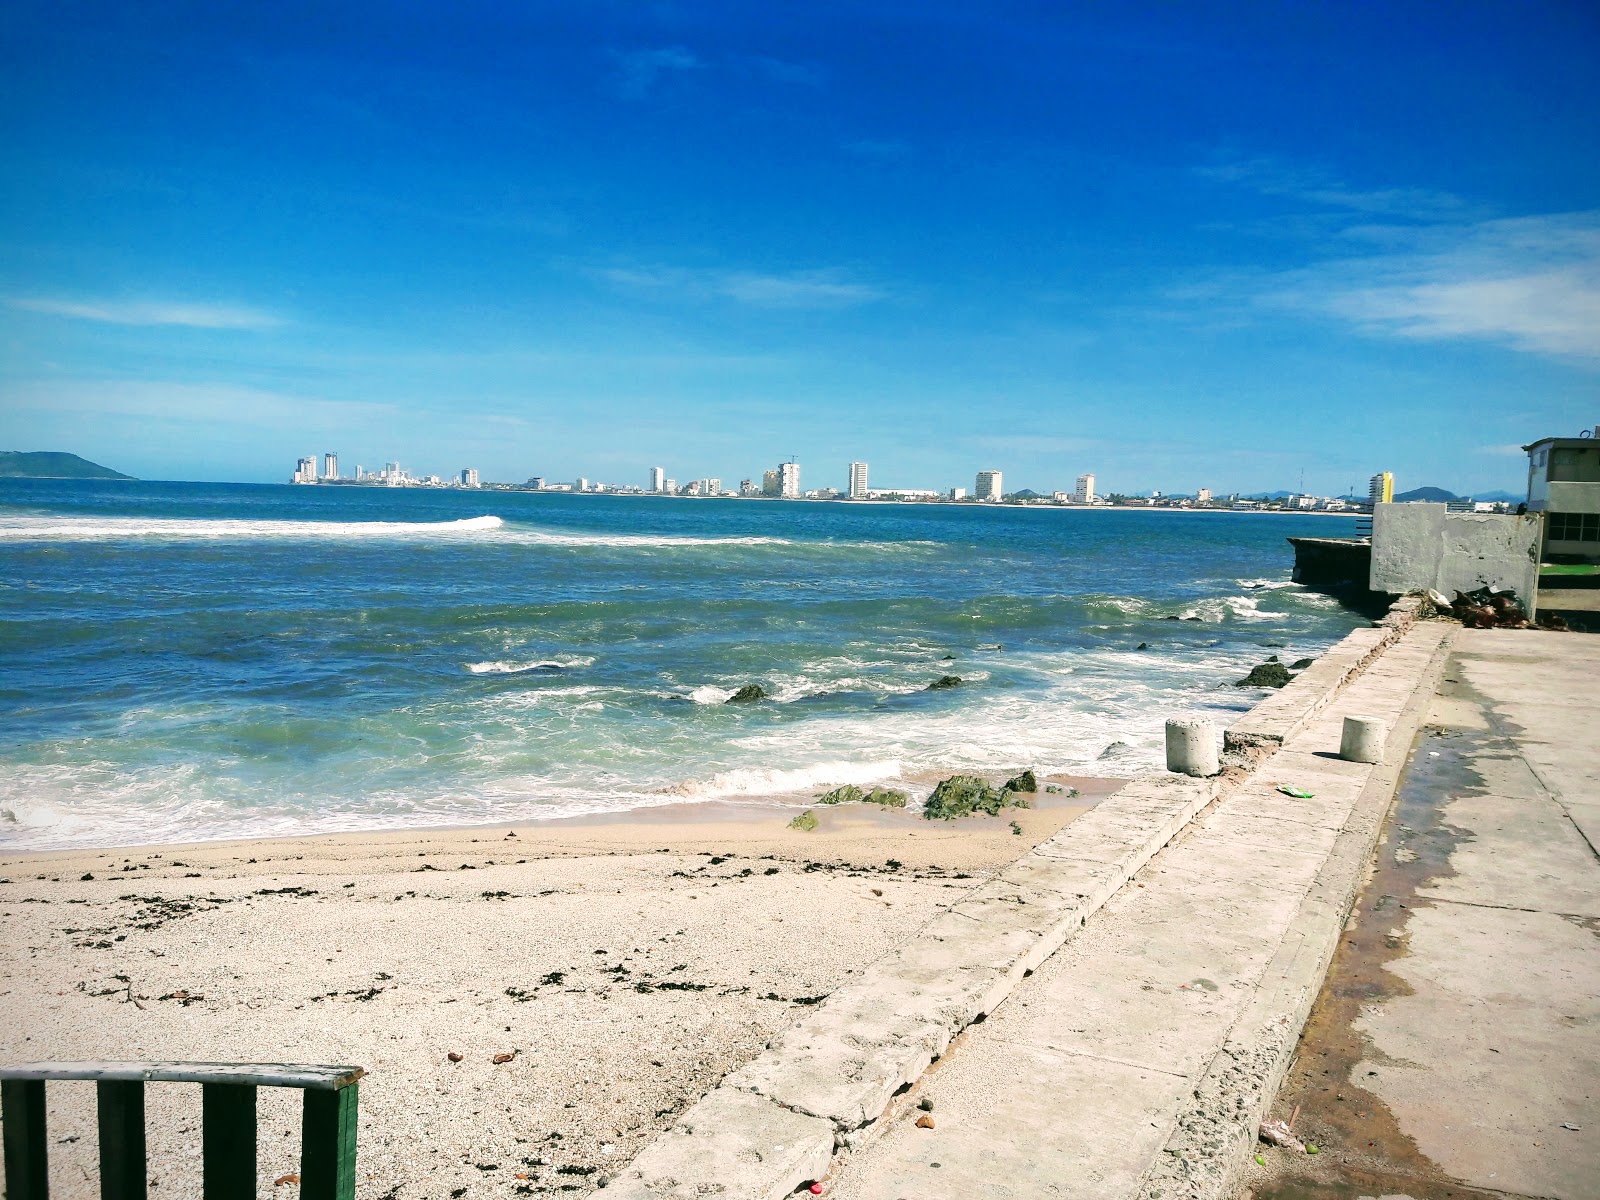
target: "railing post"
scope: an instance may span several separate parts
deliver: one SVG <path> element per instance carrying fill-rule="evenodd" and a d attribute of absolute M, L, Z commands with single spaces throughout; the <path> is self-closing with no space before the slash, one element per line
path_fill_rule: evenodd
<path fill-rule="evenodd" d="M 358 1084 L 352 1084 L 334 1091 L 307 1089 L 303 1094 L 302 1142 L 300 1200 L 354 1200 L 355 1170 L 357 1139 Z"/>
<path fill-rule="evenodd" d="M 256 1089 L 253 1085 L 204 1083 L 202 1087 L 203 1121 L 203 1200 L 255 1200 L 257 1175 L 256 1114 Z"/>
<path fill-rule="evenodd" d="M 4 1163 L 7 1200 L 48 1200 L 45 1085 L 43 1080 L 8 1080 L 0 1081 L 0 1117 L 4 1124 Z"/>
<path fill-rule="evenodd" d="M 144 1081 L 123 1081 L 101 1080 L 96 1083 L 102 1200 L 145 1200 L 147 1193 Z"/>

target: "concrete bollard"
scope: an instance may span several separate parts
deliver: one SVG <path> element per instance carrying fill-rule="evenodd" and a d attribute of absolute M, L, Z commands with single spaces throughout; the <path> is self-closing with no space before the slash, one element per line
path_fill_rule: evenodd
<path fill-rule="evenodd" d="M 1215 722 L 1203 720 L 1167 720 L 1165 730 L 1166 763 L 1168 771 L 1198 777 L 1209 777 L 1217 774 L 1220 770 Z"/>
<path fill-rule="evenodd" d="M 1347 716 L 1344 720 L 1341 740 L 1340 757 L 1348 761 L 1367 763 L 1382 762 L 1387 734 L 1385 723 L 1380 718 L 1361 716 Z"/>

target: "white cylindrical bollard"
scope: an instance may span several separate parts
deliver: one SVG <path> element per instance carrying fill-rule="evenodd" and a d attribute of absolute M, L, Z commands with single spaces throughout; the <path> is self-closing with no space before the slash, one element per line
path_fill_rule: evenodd
<path fill-rule="evenodd" d="M 1367 763 L 1378 763 L 1383 759 L 1387 730 L 1384 722 L 1378 718 L 1363 716 L 1347 716 L 1344 720 L 1341 740 L 1340 757 L 1348 761 Z"/>
<path fill-rule="evenodd" d="M 1167 720 L 1165 730 L 1166 764 L 1169 771 L 1197 777 L 1208 777 L 1217 774 L 1220 770 L 1215 722 L 1203 720 Z"/>

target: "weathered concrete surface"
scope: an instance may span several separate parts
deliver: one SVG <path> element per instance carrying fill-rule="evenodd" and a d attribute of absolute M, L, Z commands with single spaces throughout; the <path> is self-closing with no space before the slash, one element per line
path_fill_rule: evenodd
<path fill-rule="evenodd" d="M 982 1024 L 970 1027 L 935 1069 L 888 1111 L 885 1134 L 837 1167 L 829 1191 L 842 1200 L 890 1200 L 911 1195 L 999 1197 L 1168 1197 L 1223 1187 L 1270 1097 L 1322 978 L 1422 706 L 1413 699 L 1419 683 L 1439 668 L 1452 627 L 1430 622 L 1415 627 L 1336 697 L 1302 721 L 1283 746 L 1186 829 Z M 1345 762 L 1335 757 L 1346 712 L 1377 714 L 1397 727 L 1384 765 Z M 914 1125 L 923 1098 L 932 1103 L 933 1130 Z M 1290 783 L 1315 793 L 1311 800 L 1290 798 L 1274 790 Z"/>
<path fill-rule="evenodd" d="M 1393 503 L 1374 506 L 1369 588 L 1397 595 L 1421 588 L 1434 588 L 1449 596 L 1456 590 L 1469 591 L 1486 584 L 1512 588 L 1530 605 L 1537 590 L 1542 524 L 1539 515 L 1518 516 L 1501 514 L 1449 513 L 1443 503 Z"/>
<path fill-rule="evenodd" d="M 1270 1168 L 1249 1181 L 1261 1197 L 1398 1193 L 1427 1198 L 1481 1194 L 1551 1197 L 1572 1200 L 1600 1197 L 1600 863 L 1595 851 L 1600 703 L 1592 684 L 1600 670 L 1600 638 L 1520 631 L 1462 631 L 1413 758 L 1373 876 L 1321 997 L 1276 1113 L 1303 1110 L 1297 1133 L 1323 1143 L 1316 1161 L 1272 1152 Z"/>

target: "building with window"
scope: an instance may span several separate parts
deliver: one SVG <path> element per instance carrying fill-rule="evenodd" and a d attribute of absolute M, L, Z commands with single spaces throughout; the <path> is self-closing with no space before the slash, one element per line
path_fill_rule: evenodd
<path fill-rule="evenodd" d="M 1091 474 L 1085 474 L 1077 477 L 1074 497 L 1075 502 L 1079 504 L 1093 504 L 1095 500 L 1095 476 Z"/>
<path fill-rule="evenodd" d="M 980 501 L 997 502 L 1003 497 L 1003 476 L 1000 470 L 984 470 L 978 472 L 975 481 L 974 498 Z"/>
<path fill-rule="evenodd" d="M 1542 439 L 1523 447 L 1529 455 L 1527 511 L 1544 513 L 1542 559 L 1552 562 L 1581 562 L 1600 563 L 1600 426 L 1591 437 Z"/>
<path fill-rule="evenodd" d="M 318 480 L 316 459 L 314 455 L 299 459 L 291 482 L 297 484 L 315 484 Z"/>
<path fill-rule="evenodd" d="M 1392 503 L 1394 490 L 1392 472 L 1384 471 L 1372 476 L 1369 481 L 1369 489 L 1368 504 L 1373 507 L 1380 503 Z"/>
<path fill-rule="evenodd" d="M 338 460 L 336 452 L 325 452 L 324 457 L 323 478 L 331 480 L 339 479 Z"/>
<path fill-rule="evenodd" d="M 866 499 L 869 490 L 868 483 L 868 464 L 864 462 L 850 462 L 848 475 L 849 481 L 848 495 L 852 499 Z"/>
<path fill-rule="evenodd" d="M 780 463 L 779 472 L 780 495 L 784 498 L 799 498 L 801 494 L 800 487 L 800 469 L 797 462 Z"/>
<path fill-rule="evenodd" d="M 763 479 L 761 494 L 767 497 L 778 497 L 781 493 L 781 480 L 779 470 L 768 470 L 763 473 Z"/>
<path fill-rule="evenodd" d="M 657 466 L 650 469 L 648 491 L 655 493 L 659 493 L 665 490 L 665 478 L 664 468 Z"/>
<path fill-rule="evenodd" d="M 475 469 L 471 468 L 466 468 L 461 471 L 459 478 L 459 485 L 464 488 L 480 488 L 479 472 Z"/>

